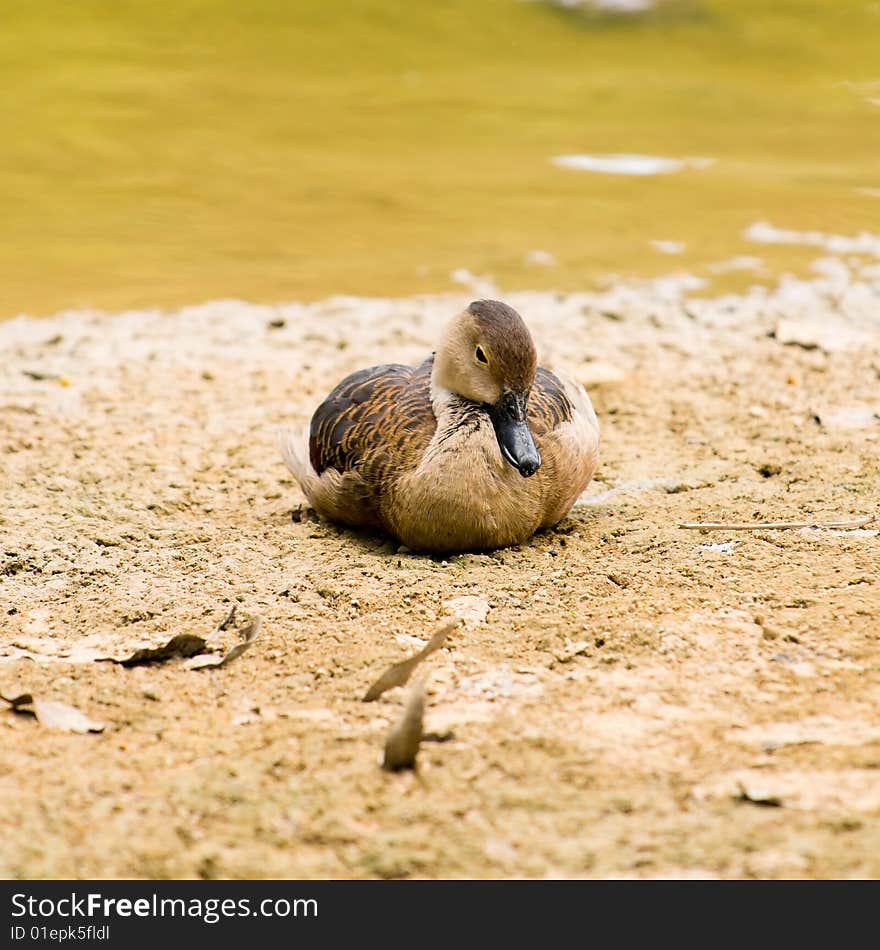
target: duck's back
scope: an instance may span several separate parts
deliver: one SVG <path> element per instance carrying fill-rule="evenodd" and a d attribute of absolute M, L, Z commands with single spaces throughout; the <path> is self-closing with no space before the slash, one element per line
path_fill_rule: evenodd
<path fill-rule="evenodd" d="M 534 383 L 530 394 L 528 412 L 529 425 L 536 440 L 540 440 L 563 423 L 571 422 L 573 409 L 571 401 L 566 393 L 564 385 L 557 375 L 540 365 L 536 371 Z"/>
<path fill-rule="evenodd" d="M 334 469 L 342 474 L 353 472 L 375 484 L 380 484 L 395 471 L 417 462 L 434 434 L 436 423 L 431 404 L 430 382 L 433 357 L 417 367 L 389 363 L 353 373 L 337 385 L 315 412 L 311 421 L 309 437 L 309 455 L 312 466 L 319 477 L 326 469 Z"/>

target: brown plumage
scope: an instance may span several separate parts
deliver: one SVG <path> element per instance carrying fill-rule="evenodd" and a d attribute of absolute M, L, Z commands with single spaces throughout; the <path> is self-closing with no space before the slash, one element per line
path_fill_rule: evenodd
<path fill-rule="evenodd" d="M 579 385 L 538 366 L 534 345 L 523 320 L 513 309 L 497 301 L 476 301 L 451 323 L 436 354 L 415 367 L 393 364 L 360 370 L 340 382 L 313 414 L 309 431 L 307 457 L 299 443 L 288 434 L 281 440 L 285 458 L 315 510 L 325 518 L 351 525 L 381 527 L 415 550 L 445 551 L 489 549 L 521 542 L 540 528 L 555 524 L 564 516 L 592 477 L 598 454 L 598 426 L 588 397 Z"/>

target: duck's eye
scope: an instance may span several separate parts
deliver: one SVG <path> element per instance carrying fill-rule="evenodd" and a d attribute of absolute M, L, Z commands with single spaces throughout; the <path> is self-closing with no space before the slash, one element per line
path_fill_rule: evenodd
<path fill-rule="evenodd" d="M 475 352 L 475 357 L 478 362 L 488 366 L 488 359 L 483 349 L 479 346 L 477 346 Z"/>

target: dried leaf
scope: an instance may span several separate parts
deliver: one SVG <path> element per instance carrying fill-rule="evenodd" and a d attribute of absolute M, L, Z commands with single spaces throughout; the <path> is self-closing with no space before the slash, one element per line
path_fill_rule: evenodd
<path fill-rule="evenodd" d="M 114 657 L 106 657 L 106 659 L 126 667 L 131 667 L 145 663 L 158 662 L 177 657 L 191 657 L 203 651 L 206 645 L 205 638 L 192 634 L 177 634 L 166 643 L 155 648 L 143 648 L 135 651 L 131 656 L 121 659 Z"/>
<path fill-rule="evenodd" d="M 815 413 L 815 418 L 824 428 L 835 431 L 844 430 L 857 430 L 875 427 L 880 421 L 880 405 L 873 405 L 859 404 L 855 405 L 832 407 L 820 409 Z"/>
<path fill-rule="evenodd" d="M 757 787 L 748 787 L 744 784 L 740 782 L 738 786 L 738 793 L 736 797 L 736 801 L 749 803 L 765 807 L 782 807 L 783 803 L 782 799 L 765 789 Z"/>
<path fill-rule="evenodd" d="M 186 659 L 212 650 L 211 655 L 205 657 L 202 665 L 210 667 L 224 665 L 242 654 L 254 640 L 259 630 L 260 623 L 258 619 L 252 620 L 238 632 L 244 641 L 225 651 L 221 647 L 211 642 L 213 638 L 233 625 L 237 606 L 233 607 L 223 621 L 206 637 L 190 633 L 176 634 L 167 641 L 156 646 L 141 647 L 130 653 L 115 651 L 111 645 L 101 642 L 95 647 L 93 639 L 87 638 L 85 643 L 80 642 L 58 655 L 50 655 L 19 648 L 12 656 L 19 658 L 24 657 L 39 662 L 81 663 L 86 662 L 110 662 L 128 667 L 180 658 Z M 213 652 L 220 652 L 221 656 L 215 656 Z"/>
<path fill-rule="evenodd" d="M 196 656 L 189 660 L 186 665 L 190 669 L 217 668 L 224 666 L 244 653 L 251 645 L 258 636 L 263 620 L 259 617 L 255 617 L 244 627 L 237 631 L 242 640 L 223 655 L 212 654 Z M 234 607 L 231 615 L 218 629 L 224 629 L 227 624 L 231 622 L 234 612 Z"/>
<path fill-rule="evenodd" d="M 41 724 L 51 729 L 76 733 L 101 732 L 105 727 L 103 723 L 91 719 L 75 707 L 59 701 L 36 698 L 31 694 L 25 693 L 11 698 L 0 694 L 0 698 L 7 702 L 13 711 L 26 714 L 34 715 Z"/>
<path fill-rule="evenodd" d="M 415 769 L 417 756 L 423 735 L 423 719 L 425 700 L 426 684 L 423 679 L 413 686 L 403 714 L 393 727 L 387 737 L 381 762 L 382 768 L 389 771 L 396 771 L 404 769 Z"/>
<path fill-rule="evenodd" d="M 461 622 L 461 618 L 455 618 L 442 626 L 436 631 L 423 649 L 413 656 L 388 668 L 370 688 L 363 698 L 364 703 L 377 700 L 383 693 L 392 688 L 404 685 L 409 679 L 412 673 L 420 663 L 443 646 L 448 636 Z"/>
<path fill-rule="evenodd" d="M 1 693 L 0 694 L 0 698 L 9 704 L 12 709 L 15 710 L 22 706 L 28 706 L 33 704 L 33 698 L 31 694 L 26 693 L 13 697 L 9 697 Z"/>
<path fill-rule="evenodd" d="M 105 727 L 103 723 L 91 719 L 79 710 L 74 707 L 59 701 L 35 698 L 33 704 L 34 711 L 39 722 L 46 727 L 57 730 L 78 733 L 99 732 L 103 731 Z"/>
<path fill-rule="evenodd" d="M 23 370 L 22 374 L 35 381 L 60 380 L 60 374 L 40 371 Z"/>
<path fill-rule="evenodd" d="M 727 801 L 731 800 L 810 813 L 827 812 L 876 814 L 880 808 L 880 787 L 873 769 L 838 767 L 798 768 L 785 769 L 781 764 L 771 771 L 758 765 L 729 772 L 717 773 L 703 784 L 693 787 L 692 794 L 696 802 Z"/>
<path fill-rule="evenodd" d="M 778 321 L 772 335 L 780 344 L 797 346 L 807 350 L 822 350 L 827 353 L 840 352 L 859 348 L 869 341 L 865 333 L 833 323 L 789 318 L 785 318 Z"/>

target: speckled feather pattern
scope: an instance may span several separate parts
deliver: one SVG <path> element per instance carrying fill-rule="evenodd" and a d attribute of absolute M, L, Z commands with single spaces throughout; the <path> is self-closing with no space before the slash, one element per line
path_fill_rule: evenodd
<path fill-rule="evenodd" d="M 340 382 L 315 412 L 310 426 L 309 451 L 311 465 L 319 476 L 331 469 L 342 475 L 356 475 L 366 491 L 362 492 L 360 524 L 381 524 L 395 533 L 382 511 L 382 494 L 393 495 L 396 479 L 416 469 L 436 434 L 437 426 L 431 399 L 431 376 L 433 361 L 433 356 L 416 367 L 395 364 L 381 365 L 356 372 Z M 538 367 L 529 398 L 529 423 L 540 451 L 544 442 L 560 425 L 572 421 L 572 405 L 560 380 L 551 371 Z M 440 434 L 435 447 L 490 425 L 485 407 L 462 400 L 457 400 L 454 426 Z M 536 476 L 535 486 L 553 470 L 551 450 L 544 473 Z"/>
<path fill-rule="evenodd" d="M 318 475 L 331 467 L 342 473 L 357 470 L 363 474 L 367 469 L 380 482 L 397 470 L 417 464 L 434 434 L 436 425 L 430 398 L 432 358 L 416 367 L 397 364 L 380 365 L 355 372 L 340 382 L 314 413 L 310 426 L 309 445 L 310 462 Z"/>
<path fill-rule="evenodd" d="M 318 475 L 332 467 L 342 473 L 367 465 L 380 477 L 405 467 L 422 455 L 435 433 L 436 423 L 431 401 L 430 385 L 433 362 L 432 356 L 417 367 L 395 364 L 380 365 L 355 372 L 339 383 L 314 413 L 310 428 L 309 444 L 310 462 Z M 549 371 L 539 366 L 529 399 L 529 423 L 536 440 L 563 423 L 571 420 L 571 404 L 559 379 Z M 460 414 L 458 426 L 477 425 L 484 408 L 474 404 L 469 412 Z"/>

